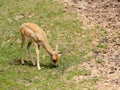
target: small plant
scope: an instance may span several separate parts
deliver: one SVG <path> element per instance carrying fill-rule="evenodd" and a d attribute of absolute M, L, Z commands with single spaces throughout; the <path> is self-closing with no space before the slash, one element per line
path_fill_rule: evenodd
<path fill-rule="evenodd" d="M 102 78 L 97 76 L 95 78 L 94 76 L 91 80 L 92 83 L 94 84 Z"/>
<path fill-rule="evenodd" d="M 91 71 L 87 69 L 84 69 L 80 70 L 79 74 L 82 75 L 86 76 L 91 74 Z"/>
<path fill-rule="evenodd" d="M 104 61 L 101 59 L 96 59 L 96 63 L 102 64 L 101 63 Z"/>
<path fill-rule="evenodd" d="M 101 43 L 96 46 L 99 48 L 101 48 L 106 49 L 108 45 L 104 43 Z"/>

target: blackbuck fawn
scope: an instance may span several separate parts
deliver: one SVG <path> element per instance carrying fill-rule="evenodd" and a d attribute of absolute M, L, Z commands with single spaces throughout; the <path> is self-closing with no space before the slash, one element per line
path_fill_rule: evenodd
<path fill-rule="evenodd" d="M 34 66 L 35 64 L 36 66 L 35 60 L 34 62 L 33 58 L 30 48 L 32 44 L 33 43 L 35 47 L 35 49 L 37 60 L 37 67 L 39 71 L 41 68 L 39 62 L 39 52 L 40 46 L 43 46 L 47 51 L 51 57 L 54 65 L 55 67 L 58 66 L 58 62 L 61 55 L 61 54 L 58 50 L 58 45 L 56 45 L 56 49 L 54 52 L 53 50 L 49 44 L 45 33 L 39 26 L 33 23 L 24 23 L 20 26 L 21 40 L 22 38 L 21 43 L 21 53 L 22 51 L 21 58 L 21 63 L 24 64 L 24 59 L 23 57 L 24 53 L 23 49 L 24 41 L 26 40 L 28 41 L 27 48 L 29 54 L 32 62 Z"/>

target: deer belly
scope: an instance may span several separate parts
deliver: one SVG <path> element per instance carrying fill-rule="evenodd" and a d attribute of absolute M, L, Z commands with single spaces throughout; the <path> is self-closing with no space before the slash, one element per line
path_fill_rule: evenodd
<path fill-rule="evenodd" d="M 29 37 L 25 36 L 25 38 L 27 41 L 31 41 L 33 40 Z"/>

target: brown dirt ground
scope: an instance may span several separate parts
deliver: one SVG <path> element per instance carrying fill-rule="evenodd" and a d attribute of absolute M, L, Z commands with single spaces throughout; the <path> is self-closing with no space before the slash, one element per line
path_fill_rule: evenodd
<path fill-rule="evenodd" d="M 92 43 L 96 45 L 97 44 L 107 44 L 107 48 L 103 49 L 100 49 L 96 47 L 93 52 L 93 54 L 95 57 L 95 59 L 84 63 L 79 65 L 79 66 L 77 67 L 82 68 L 90 69 L 92 72 L 90 77 L 102 76 L 104 78 L 101 80 L 96 82 L 94 86 L 97 90 L 120 90 L 120 0 L 58 0 L 65 4 L 65 11 L 68 12 L 75 12 L 77 15 L 81 22 L 83 22 L 85 26 L 92 29 L 93 28 L 98 25 L 101 26 L 107 30 L 108 35 L 106 36 L 101 37 L 98 41 L 93 40 L 93 42 Z M 72 79 L 76 81 L 82 80 L 80 79 L 82 78 L 87 78 L 89 77 L 77 76 Z M 102 62 L 98 64 L 95 60 L 103 60 Z"/>

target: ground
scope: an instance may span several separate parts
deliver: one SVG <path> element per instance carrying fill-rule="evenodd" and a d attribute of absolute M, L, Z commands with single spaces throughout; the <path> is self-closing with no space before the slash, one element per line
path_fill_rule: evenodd
<path fill-rule="evenodd" d="M 3 90 L 119 90 L 120 82 L 120 61 L 119 63 L 120 57 L 120 33 L 119 31 L 120 27 L 119 23 L 119 19 L 120 9 L 119 11 L 120 4 L 119 0 L 98 0 L 82 0 L 4 0 L 0 2 L 0 45 L 0 89 Z M 53 51 L 57 43 L 59 46 L 59 50 L 63 53 L 59 62 L 59 66 L 56 68 L 52 67 L 52 62 L 49 55 L 45 50 L 45 49 L 41 47 L 40 52 L 40 61 L 41 69 L 42 70 L 38 71 L 36 66 L 33 67 L 29 57 L 26 50 L 26 43 L 24 49 L 24 53 L 25 65 L 21 65 L 20 60 L 21 55 L 20 48 L 21 39 L 19 29 L 21 24 L 27 22 L 32 22 L 37 24 L 44 30 L 47 36 L 49 43 L 53 49 Z M 34 44 L 31 49 L 36 62 L 36 57 L 34 49 Z"/>
<path fill-rule="evenodd" d="M 95 88 L 98 90 L 119 90 L 120 88 L 120 7 L 120 1 L 118 0 L 79 0 L 62 0 L 62 1 L 66 7 L 65 6 L 65 11 L 68 12 L 72 12 L 76 13 L 80 21 L 84 23 L 85 26 L 92 29 L 93 28 L 97 26 L 100 26 L 107 30 L 107 34 L 108 35 L 99 37 L 99 39 L 95 39 L 92 43 L 97 47 L 93 50 L 93 55 L 95 56 L 95 60 L 92 60 L 79 65 L 80 68 L 90 69 L 92 72 L 92 74 L 88 77 L 90 78 L 94 76 L 102 76 L 103 78 L 103 79 L 97 82 L 96 81 Z M 76 81 L 80 81 L 82 76 L 80 75 L 81 76 L 77 76 L 73 79 Z M 98 64 L 95 63 L 97 62 Z"/>

